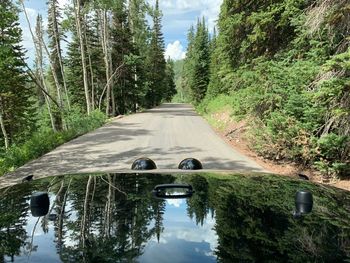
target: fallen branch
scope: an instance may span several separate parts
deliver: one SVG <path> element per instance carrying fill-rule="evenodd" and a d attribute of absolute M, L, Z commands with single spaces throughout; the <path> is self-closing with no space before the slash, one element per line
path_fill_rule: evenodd
<path fill-rule="evenodd" d="M 121 68 L 125 65 L 124 64 L 123 62 L 120 66 L 118 66 L 114 72 L 107 81 L 107 82 L 104 88 L 100 97 L 99 104 L 99 110 L 101 110 L 101 106 L 103 97 L 106 90 L 108 86 L 114 77 L 118 72 L 120 69 Z"/>

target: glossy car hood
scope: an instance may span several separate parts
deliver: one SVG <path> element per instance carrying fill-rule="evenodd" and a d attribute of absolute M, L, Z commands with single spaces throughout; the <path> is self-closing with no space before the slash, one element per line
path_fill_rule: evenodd
<path fill-rule="evenodd" d="M 350 260 L 350 193 L 344 191 L 278 176 L 197 173 L 199 174 L 124 174 L 70 175 L 43 179 L 18 185 L 0 190 L 0 262 L 210 262 L 286 262 L 341 262 Z M 190 184 L 195 192 L 189 199 L 163 199 L 155 198 L 151 191 L 157 184 Z M 312 212 L 297 219 L 291 214 L 295 208 L 295 195 L 298 190 L 306 190 L 312 192 L 314 203 Z M 49 199 L 48 209 L 42 211 L 45 216 L 40 216 L 40 209 L 31 207 L 31 196 L 39 192 L 48 193 Z"/>

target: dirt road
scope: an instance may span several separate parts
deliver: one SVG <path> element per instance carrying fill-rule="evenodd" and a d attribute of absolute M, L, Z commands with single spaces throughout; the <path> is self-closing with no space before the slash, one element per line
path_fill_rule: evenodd
<path fill-rule="evenodd" d="M 76 139 L 61 146 L 37 160 L 31 162 L 17 170 L 11 177 L 18 179 L 33 173 L 35 177 L 83 172 L 110 172 L 130 169 L 132 162 L 139 157 L 149 157 L 155 161 L 159 169 L 176 169 L 179 162 L 184 158 L 193 157 L 202 161 L 204 169 L 227 170 L 262 171 L 264 169 L 253 161 L 234 150 L 221 139 L 215 133 L 203 118 L 197 115 L 191 106 L 186 104 L 164 104 L 159 107 L 145 112 L 132 115 L 112 121 L 103 127 Z M 7 176 L 0 178 L 0 184 L 7 180 Z"/>

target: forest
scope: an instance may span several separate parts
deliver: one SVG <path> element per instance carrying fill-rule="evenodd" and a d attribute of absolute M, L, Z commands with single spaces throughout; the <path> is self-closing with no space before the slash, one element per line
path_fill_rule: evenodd
<path fill-rule="evenodd" d="M 272 1 L 224 0 L 222 4 L 217 27 L 213 32 L 209 31 L 204 19 L 199 19 L 196 25 L 192 26 L 188 32 L 188 47 L 186 59 L 177 64 L 177 100 L 193 102 L 198 111 L 209 119 L 217 112 L 228 112 L 233 122 L 245 121 L 248 127 L 245 133 L 251 148 L 265 158 L 279 162 L 292 162 L 304 167 L 310 167 L 319 171 L 327 178 L 336 178 L 349 176 L 350 172 L 350 5 L 348 0 L 278 0 Z"/>
<path fill-rule="evenodd" d="M 93 130 L 105 123 L 106 119 L 156 106 L 165 101 L 169 101 L 176 92 L 174 80 L 173 62 L 164 58 L 165 45 L 162 30 L 162 14 L 157 0 L 153 7 L 144 0 L 74 0 L 64 8 L 60 8 L 57 0 L 48 0 L 47 5 L 47 22 L 40 13 L 34 25 L 31 24 L 24 1 L 1 0 L 0 5 L 0 123 L 1 127 L 0 140 L 0 175 L 13 170 L 27 162 L 40 156 L 61 144 L 89 131 Z M 33 66 L 27 61 L 26 50 L 21 46 L 22 32 L 19 22 L 19 13 L 24 13 L 35 48 L 35 61 Z M 68 47 L 63 51 L 63 45 Z"/>

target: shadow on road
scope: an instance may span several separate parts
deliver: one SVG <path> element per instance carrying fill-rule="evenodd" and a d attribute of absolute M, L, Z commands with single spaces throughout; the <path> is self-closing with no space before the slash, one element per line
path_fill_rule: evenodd
<path fill-rule="evenodd" d="M 222 142 L 202 119 L 195 113 L 190 105 L 184 104 L 165 104 L 160 107 L 137 114 L 126 117 L 120 120 L 116 120 L 93 132 L 80 137 L 59 147 L 52 152 L 45 155 L 37 160 L 31 162 L 17 170 L 11 176 L 19 178 L 32 174 L 43 176 L 62 174 L 97 172 L 125 170 L 129 170 L 133 161 L 140 157 L 152 158 L 160 169 L 176 169 L 182 159 L 190 157 L 199 159 L 203 164 L 203 169 L 226 170 L 236 170 L 254 172 L 263 171 L 255 163 L 235 152 Z"/>

